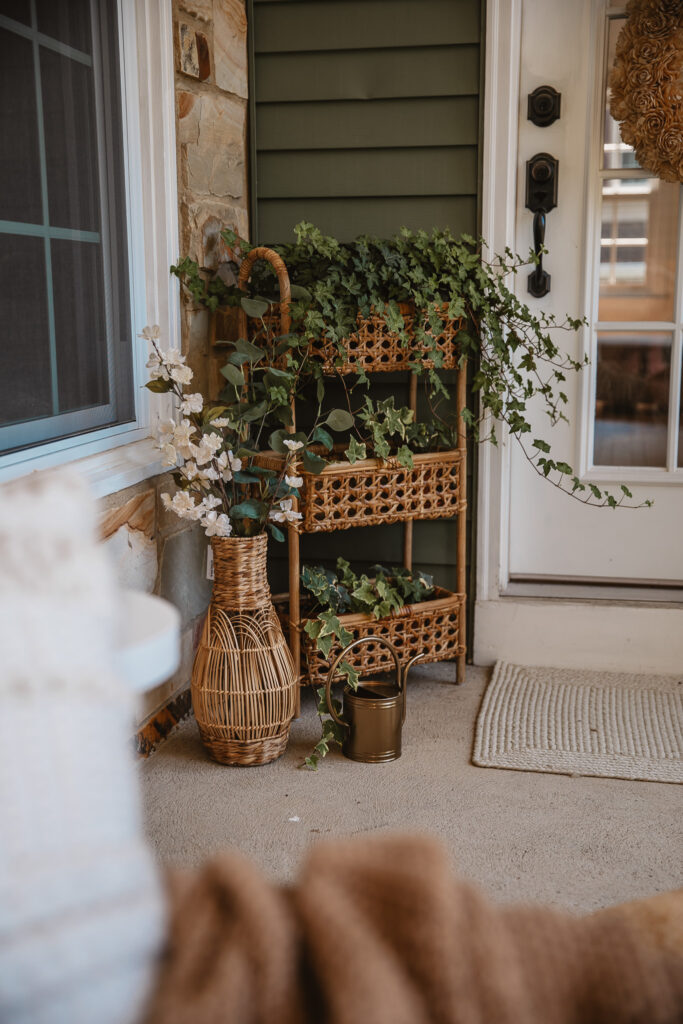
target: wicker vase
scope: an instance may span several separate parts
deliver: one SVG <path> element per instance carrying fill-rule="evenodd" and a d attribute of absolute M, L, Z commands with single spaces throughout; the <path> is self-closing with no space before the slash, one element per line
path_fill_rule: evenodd
<path fill-rule="evenodd" d="M 263 534 L 250 538 L 212 538 L 214 561 L 214 588 L 192 672 L 192 702 L 202 741 L 214 759 L 227 765 L 260 765 L 274 760 L 285 751 L 294 712 L 297 681 L 291 656 L 271 600 L 266 571 L 267 536 Z"/>

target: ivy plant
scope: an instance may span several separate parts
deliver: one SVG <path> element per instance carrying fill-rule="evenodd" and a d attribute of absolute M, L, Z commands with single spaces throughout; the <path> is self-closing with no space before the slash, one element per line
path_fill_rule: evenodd
<path fill-rule="evenodd" d="M 432 597 L 434 593 L 433 577 L 417 570 L 395 567 L 387 569 L 380 565 L 373 566 L 368 574 L 355 574 L 347 560 L 338 557 L 335 571 L 319 566 L 304 566 L 301 575 L 302 586 L 311 596 L 312 603 L 304 627 L 306 634 L 314 640 L 318 651 L 328 660 L 335 643 L 343 647 L 352 642 L 353 636 L 344 626 L 340 615 L 360 612 L 380 619 L 405 605 L 419 603 Z M 328 714 L 325 686 L 316 689 L 317 709 L 323 734 L 304 764 L 314 770 L 334 743 L 341 744 L 344 730 Z M 348 661 L 342 659 L 339 670 L 353 690 L 358 688 L 359 674 Z M 341 706 L 335 700 L 335 708 L 338 712 Z"/>

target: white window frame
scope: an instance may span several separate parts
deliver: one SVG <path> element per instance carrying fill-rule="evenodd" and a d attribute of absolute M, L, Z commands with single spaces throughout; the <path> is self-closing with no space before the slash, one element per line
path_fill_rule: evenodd
<path fill-rule="evenodd" d="M 110 494 L 163 471 L 160 455 L 150 435 L 158 418 L 172 413 L 169 396 L 157 396 L 151 406 L 149 392 L 143 386 L 147 378 L 148 344 L 137 336 L 146 324 L 159 323 L 164 347 L 180 347 L 180 317 L 178 283 L 168 272 L 178 253 L 178 219 L 172 7 L 171 0 L 118 0 L 125 178 L 135 413 L 135 421 L 57 440 L 0 456 L 0 482 L 32 472 L 70 463 L 88 480 L 96 497 Z"/>
<path fill-rule="evenodd" d="M 671 484 L 679 486 L 683 483 L 683 468 L 676 465 L 681 386 L 683 299 L 683 188 L 679 209 L 679 235 L 675 287 L 674 321 L 658 322 L 633 321 L 607 322 L 598 320 L 601 229 L 601 203 L 602 181 L 608 172 L 602 170 L 603 124 L 603 91 L 606 72 L 608 18 L 625 15 L 625 5 L 608 1 L 595 5 L 594 39 L 596 43 L 594 67 L 599 70 L 593 91 L 593 106 L 591 122 L 591 137 L 587 167 L 586 237 L 588 241 L 584 283 L 585 314 L 591 326 L 583 332 L 584 345 L 583 354 L 588 356 L 590 365 L 582 380 L 579 416 L 579 474 L 582 479 L 598 484 L 622 483 L 626 478 L 629 484 Z M 597 375 L 598 332 L 613 331 L 660 331 L 672 337 L 670 376 L 667 463 L 667 467 L 607 466 L 594 466 L 593 461 Z M 614 170 L 614 177 L 641 178 L 645 176 L 639 169 Z"/>

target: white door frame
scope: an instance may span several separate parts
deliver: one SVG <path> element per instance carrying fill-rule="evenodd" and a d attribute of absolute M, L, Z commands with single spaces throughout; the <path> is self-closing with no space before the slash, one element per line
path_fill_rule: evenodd
<path fill-rule="evenodd" d="M 676 673 L 683 667 L 683 604 L 626 599 L 638 595 L 606 591 L 599 600 L 572 587 L 567 597 L 552 596 L 550 590 L 527 598 L 511 591 L 509 583 L 509 550 L 510 444 L 505 429 L 498 429 L 499 445 L 482 444 L 479 449 L 478 520 L 477 533 L 477 590 L 475 610 L 474 664 L 487 665 L 501 659 L 533 665 L 554 665 L 622 671 Z M 488 0 L 487 7 L 483 150 L 482 233 L 492 252 L 502 252 L 507 245 L 514 249 L 518 177 L 518 127 L 521 114 L 520 65 L 524 0 Z"/>

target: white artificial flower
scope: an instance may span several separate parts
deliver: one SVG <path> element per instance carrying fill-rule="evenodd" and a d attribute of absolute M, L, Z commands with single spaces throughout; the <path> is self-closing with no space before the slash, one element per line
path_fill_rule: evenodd
<path fill-rule="evenodd" d="M 192 371 L 189 367 L 176 365 L 171 367 L 169 370 L 169 374 L 172 380 L 181 385 L 187 385 L 192 382 L 193 375 Z"/>
<path fill-rule="evenodd" d="M 169 380 L 169 373 L 161 358 L 156 352 L 152 352 L 145 366 L 150 370 L 150 380 L 155 380 L 160 379 L 165 381 Z"/>
<path fill-rule="evenodd" d="M 235 473 L 240 471 L 242 467 L 242 461 L 239 457 L 234 456 L 232 450 L 228 450 L 228 458 L 232 471 Z"/>
<path fill-rule="evenodd" d="M 185 358 L 177 348 L 171 348 L 161 353 L 162 359 L 166 365 L 170 367 L 175 366 L 181 366 L 185 364 Z"/>
<path fill-rule="evenodd" d="M 197 476 L 199 481 L 203 486 L 211 482 L 217 481 L 219 477 L 218 471 L 212 465 L 205 468 L 198 468 Z"/>
<path fill-rule="evenodd" d="M 206 536 L 228 537 L 232 531 L 232 526 L 228 516 L 223 513 L 219 514 L 214 511 L 209 511 L 202 517 L 202 524 L 205 528 Z"/>
<path fill-rule="evenodd" d="M 169 442 L 162 446 L 160 446 L 163 453 L 162 461 L 162 465 L 166 467 L 175 466 L 177 462 L 178 455 L 175 446 Z"/>
<path fill-rule="evenodd" d="M 143 332 L 137 336 L 149 341 L 158 339 L 162 333 L 159 325 L 145 326 L 142 331 Z"/>
<path fill-rule="evenodd" d="M 224 428 L 230 426 L 230 420 L 225 417 L 219 417 L 211 420 L 211 425 L 220 428 Z"/>
<path fill-rule="evenodd" d="M 192 458 L 195 454 L 196 446 L 191 439 L 195 433 L 195 428 L 189 420 L 183 419 L 180 424 L 175 425 L 173 436 L 173 443 L 181 456 L 186 459 Z"/>
<path fill-rule="evenodd" d="M 293 499 L 281 499 L 278 506 L 274 506 L 269 513 L 269 518 L 275 522 L 283 523 L 284 522 L 293 522 L 302 519 L 302 513 L 292 510 Z"/>
<path fill-rule="evenodd" d="M 185 416 L 193 413 L 201 413 L 203 408 L 203 397 L 200 392 L 184 396 L 180 404 L 181 411 Z"/>
<path fill-rule="evenodd" d="M 302 477 L 298 476 L 293 476 L 285 475 L 285 482 L 288 487 L 296 489 L 302 487 L 304 482 Z"/>
<path fill-rule="evenodd" d="M 221 500 L 212 494 L 208 494 L 202 499 L 201 503 L 201 507 L 207 512 L 212 510 L 221 505 Z"/>
<path fill-rule="evenodd" d="M 298 450 L 304 447 L 304 442 L 300 441 L 293 440 L 287 439 L 283 439 L 283 443 L 289 450 L 293 452 Z"/>
<path fill-rule="evenodd" d="M 157 437 L 158 447 L 162 448 L 167 444 L 172 441 L 176 426 L 176 423 L 171 419 L 160 420 L 157 426 Z"/>
<path fill-rule="evenodd" d="M 168 493 L 163 493 L 160 497 L 165 508 L 172 511 L 182 519 L 198 520 L 202 513 L 202 505 L 196 505 L 193 496 L 185 491 L 177 491 L 172 499 Z"/>
<path fill-rule="evenodd" d="M 216 453 L 223 443 L 223 440 L 218 434 L 208 433 L 202 435 L 199 444 L 193 454 L 196 459 L 197 465 L 200 466 L 209 462 L 215 457 Z"/>

